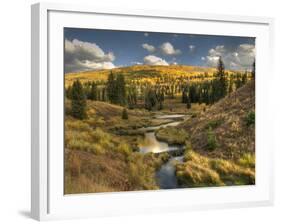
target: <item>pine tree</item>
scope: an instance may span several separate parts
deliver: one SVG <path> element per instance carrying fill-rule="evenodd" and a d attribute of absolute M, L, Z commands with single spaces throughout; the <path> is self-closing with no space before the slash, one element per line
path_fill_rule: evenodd
<path fill-rule="evenodd" d="M 242 80 L 240 81 L 242 81 L 242 85 L 245 85 L 247 81 L 247 72 L 246 70 L 242 76 Z"/>
<path fill-rule="evenodd" d="M 71 86 L 68 86 L 65 90 L 65 96 L 69 99 L 71 99 L 71 93 L 72 89 Z"/>
<path fill-rule="evenodd" d="M 255 59 L 252 65 L 252 69 L 251 73 L 253 81 L 255 78 L 255 70 L 256 70 L 255 66 L 256 68 L 255 63 Z"/>
<path fill-rule="evenodd" d="M 187 96 L 188 98 L 187 93 L 186 88 L 185 88 L 182 93 L 182 103 L 187 103 Z"/>
<path fill-rule="evenodd" d="M 93 83 L 92 81 L 90 90 L 89 94 L 88 99 L 93 100 L 97 100 L 97 86 L 94 81 Z"/>
<path fill-rule="evenodd" d="M 111 71 L 108 77 L 107 84 L 106 83 L 107 87 L 107 92 L 108 100 L 112 103 L 116 103 L 116 98 L 117 98 L 116 94 L 116 90 L 115 79 L 114 75 Z"/>
<path fill-rule="evenodd" d="M 125 105 L 126 103 L 126 88 L 125 79 L 123 75 L 122 74 L 118 74 L 120 75 L 117 75 L 116 83 L 115 87 L 116 86 L 117 99 L 116 103 L 121 105 Z"/>
<path fill-rule="evenodd" d="M 86 118 L 86 97 L 84 92 L 83 87 L 80 81 L 79 80 L 75 80 L 72 86 L 71 97 L 71 112 L 72 116 L 78 119 L 82 119 Z"/>
<path fill-rule="evenodd" d="M 150 111 L 151 110 L 155 107 L 157 103 L 157 99 L 156 95 L 155 90 L 149 89 L 146 91 L 145 98 L 145 108 Z"/>
<path fill-rule="evenodd" d="M 228 88 L 228 92 L 229 94 L 233 92 L 233 76 L 231 75 L 229 82 Z"/>
<path fill-rule="evenodd" d="M 191 104 L 190 99 L 187 95 L 186 102 L 187 109 L 190 109 L 191 108 Z"/>
<path fill-rule="evenodd" d="M 219 81 L 219 88 L 218 97 L 219 99 L 224 97 L 227 93 L 227 81 L 225 73 L 225 67 L 221 57 L 219 57 L 217 69 L 217 78 Z"/>

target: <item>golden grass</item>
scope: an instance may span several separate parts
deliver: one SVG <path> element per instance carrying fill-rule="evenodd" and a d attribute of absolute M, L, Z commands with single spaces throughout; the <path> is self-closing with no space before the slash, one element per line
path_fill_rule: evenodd
<path fill-rule="evenodd" d="M 106 81 L 111 71 L 116 74 L 121 73 L 126 76 L 124 78 L 129 78 L 131 82 L 137 81 L 139 83 L 154 84 L 158 81 L 160 76 L 167 77 L 193 77 L 192 81 L 202 81 L 200 76 L 206 72 L 208 73 L 208 77 L 204 79 L 212 78 L 213 74 L 217 71 L 215 68 L 202 67 L 183 65 L 158 66 L 141 65 L 136 66 L 122 67 L 109 70 L 104 70 L 88 71 L 76 73 L 69 73 L 65 75 L 65 85 L 66 87 L 72 84 L 75 80 L 79 79 L 82 83 L 90 81 Z M 235 71 L 227 70 L 228 74 L 233 74 Z"/>
<path fill-rule="evenodd" d="M 246 167 L 234 162 L 234 161 L 219 159 L 214 159 L 201 155 L 197 153 L 192 150 L 186 150 L 184 157 L 184 164 L 177 164 L 176 169 L 176 174 L 178 178 L 179 183 L 184 186 L 192 187 L 213 186 L 236 185 L 244 185 L 255 184 L 255 169 Z"/>
<path fill-rule="evenodd" d="M 188 139 L 188 135 L 184 129 L 179 129 L 176 127 L 168 127 L 166 128 L 160 128 L 160 129 L 156 131 L 155 135 L 158 140 L 166 142 L 169 144 L 184 144 L 187 139 Z"/>
<path fill-rule="evenodd" d="M 249 81 L 247 84 L 223 99 L 211 106 L 207 108 L 205 112 L 203 111 L 196 116 L 182 124 L 180 128 L 182 128 L 188 132 L 193 149 L 203 155 L 214 158 L 218 158 L 230 160 L 236 160 L 242 157 L 245 153 L 254 154 L 255 152 L 255 127 L 252 125 L 248 127 L 244 119 L 251 111 L 255 111 L 255 85 L 254 81 Z M 210 129 L 211 127 L 211 131 L 207 131 Z"/>

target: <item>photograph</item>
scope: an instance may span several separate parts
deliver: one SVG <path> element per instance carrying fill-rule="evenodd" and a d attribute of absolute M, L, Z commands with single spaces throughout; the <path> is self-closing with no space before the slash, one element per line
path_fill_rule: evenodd
<path fill-rule="evenodd" d="M 255 185 L 255 45 L 256 38 L 249 36 L 229 36 L 204 34 L 119 30 L 64 27 L 64 53 L 64 88 L 64 145 L 64 194 L 70 194 L 164 190 L 191 188 L 219 187 Z"/>

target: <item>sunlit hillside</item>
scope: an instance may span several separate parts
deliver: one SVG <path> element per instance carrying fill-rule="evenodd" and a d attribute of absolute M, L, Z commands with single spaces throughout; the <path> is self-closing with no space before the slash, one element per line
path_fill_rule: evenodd
<path fill-rule="evenodd" d="M 137 80 L 141 79 L 143 83 L 144 82 L 157 82 L 157 78 L 158 79 L 162 77 L 167 77 L 171 76 L 181 78 L 185 78 L 190 77 L 194 82 L 198 79 L 202 79 L 202 77 L 207 78 L 211 78 L 216 71 L 216 68 L 182 65 L 159 66 L 139 65 L 133 66 L 116 68 L 111 70 L 101 70 L 89 71 L 74 73 L 69 73 L 65 75 L 65 85 L 67 86 L 73 82 L 74 80 L 79 79 L 82 83 L 90 81 L 102 81 L 100 82 L 106 81 L 110 72 L 117 74 L 122 74 L 128 79 L 133 80 Z M 235 72 L 228 70 L 227 73 L 232 74 Z"/>

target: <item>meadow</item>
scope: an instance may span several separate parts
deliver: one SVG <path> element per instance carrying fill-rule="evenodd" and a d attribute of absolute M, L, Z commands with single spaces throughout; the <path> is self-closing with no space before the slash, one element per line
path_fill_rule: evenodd
<path fill-rule="evenodd" d="M 176 65 L 164 66 L 154 66 L 142 65 L 105 70 L 65 74 L 65 194 L 82 193 L 167 189 L 174 188 L 249 185 L 255 184 L 255 88 L 254 71 L 236 71 L 226 70 L 218 64 L 217 68 Z M 174 170 L 173 174 L 158 175 L 168 163 Z"/>

